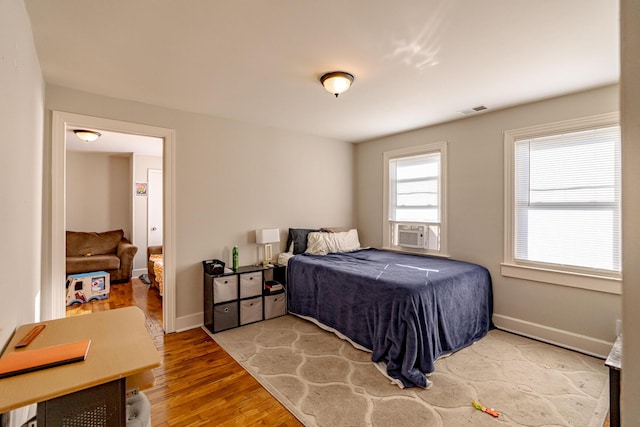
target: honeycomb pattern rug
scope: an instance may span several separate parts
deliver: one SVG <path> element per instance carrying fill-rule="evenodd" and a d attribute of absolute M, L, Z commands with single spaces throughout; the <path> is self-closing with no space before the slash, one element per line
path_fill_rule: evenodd
<path fill-rule="evenodd" d="M 436 371 L 430 376 L 433 386 L 429 389 L 401 389 L 380 373 L 371 361 L 369 353 L 356 349 L 349 343 L 305 320 L 289 315 L 211 335 L 218 343 L 306 426 L 553 426 L 602 427 L 608 411 L 608 374 L 603 360 L 494 329 L 477 343 L 436 362 Z M 499 411 L 501 416 L 495 418 L 472 407 L 473 399 Z"/>

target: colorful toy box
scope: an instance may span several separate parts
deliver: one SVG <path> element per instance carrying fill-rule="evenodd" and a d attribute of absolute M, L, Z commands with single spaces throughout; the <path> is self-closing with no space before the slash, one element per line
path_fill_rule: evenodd
<path fill-rule="evenodd" d="M 73 304 L 89 302 L 91 301 L 105 299 L 109 297 L 110 289 L 110 274 L 104 271 L 93 272 L 69 275 L 66 282 L 66 305 L 69 306 Z"/>

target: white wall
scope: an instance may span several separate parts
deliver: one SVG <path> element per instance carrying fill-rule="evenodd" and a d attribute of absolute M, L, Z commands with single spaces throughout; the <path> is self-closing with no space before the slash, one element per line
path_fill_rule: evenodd
<path fill-rule="evenodd" d="M 130 157 L 117 154 L 76 152 L 68 151 L 66 155 L 67 164 L 66 171 L 66 229 L 70 231 L 101 232 L 119 229 L 123 229 L 126 237 L 131 238 L 131 200 L 132 188 L 130 184 Z"/>
<path fill-rule="evenodd" d="M 6 0 L 0 2 L 0 99 L 0 142 L 2 149 L 0 160 L 0 179 L 2 183 L 0 197 L 0 233 L 2 240 L 0 247 L 0 267 L 4 273 L 0 277 L 0 349 L 5 345 L 17 325 L 34 321 L 39 315 L 36 304 L 40 288 L 42 197 L 43 174 L 42 169 L 44 84 L 33 41 L 29 19 L 22 0 Z M 19 273 L 20 279 L 16 280 L 15 273 Z"/>
<path fill-rule="evenodd" d="M 622 58 L 621 81 L 621 89 L 623 173 L 622 179 L 623 187 L 623 272 L 624 276 L 623 291 L 623 337 L 622 404 L 622 426 L 637 426 L 640 419 L 640 407 L 637 403 L 640 399 L 640 364 L 636 362 L 640 359 L 640 295 L 640 211 L 640 51 L 640 3 L 636 0 L 622 0 L 620 13 L 621 19 L 621 52 Z"/>
<path fill-rule="evenodd" d="M 147 206 L 148 198 L 144 196 L 134 196 L 133 205 L 133 219 L 134 223 L 133 238 L 132 242 L 139 248 L 134 259 L 134 274 L 143 274 L 136 271 L 144 269 L 146 272 L 147 266 L 146 249 L 148 245 L 148 210 Z M 148 183 L 148 170 L 152 169 L 163 170 L 162 157 L 137 154 L 133 154 L 133 185 L 137 182 L 141 182 Z"/>
<path fill-rule="evenodd" d="M 32 36 L 29 19 L 22 0 L 2 0 L 0 4 L 0 144 L 2 152 L 0 159 L 0 233 L 2 240 L 0 247 L 0 269 L 4 272 L 0 277 L 0 352 L 4 347 L 17 326 L 39 320 L 40 312 L 39 306 L 41 275 L 41 232 L 42 228 L 43 142 L 44 84 Z M 30 417 L 29 408 L 22 408 L 12 412 L 10 425 L 17 426 Z"/>
<path fill-rule="evenodd" d="M 618 110 L 618 86 L 611 86 L 485 114 L 358 144 L 355 151 L 356 171 L 356 202 L 357 222 L 363 244 L 380 247 L 382 243 L 382 153 L 389 150 L 448 140 L 448 207 L 449 251 L 452 257 L 485 265 L 491 271 L 494 293 L 494 322 L 499 325 L 575 347 L 583 346 L 585 351 L 607 355 L 609 343 L 614 342 L 616 319 L 621 319 L 621 297 L 617 295 L 503 277 L 500 273 L 500 264 L 503 259 L 503 131 Z"/>
<path fill-rule="evenodd" d="M 254 229 L 266 227 L 279 227 L 283 234 L 279 249 L 284 249 L 287 227 L 354 226 L 353 201 L 353 146 L 348 143 L 247 124 L 236 121 L 157 107 L 130 101 L 104 97 L 47 85 L 46 109 L 70 112 L 162 127 L 176 130 L 176 175 L 176 313 L 178 317 L 202 321 L 202 260 L 216 257 L 230 263 L 230 251 L 234 244 L 239 245 L 241 265 L 258 262 L 258 247 L 255 243 Z M 50 204 L 46 204 L 46 215 L 50 213 Z M 50 158 L 45 157 L 45 165 L 49 164 Z"/>

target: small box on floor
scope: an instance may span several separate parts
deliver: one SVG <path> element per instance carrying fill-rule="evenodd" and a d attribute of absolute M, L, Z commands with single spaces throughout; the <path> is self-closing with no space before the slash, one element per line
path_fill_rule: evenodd
<path fill-rule="evenodd" d="M 105 299 L 109 297 L 110 289 L 110 274 L 104 271 L 93 272 L 69 275 L 66 282 L 66 305 L 69 306 L 73 304 L 89 302 L 91 301 Z"/>

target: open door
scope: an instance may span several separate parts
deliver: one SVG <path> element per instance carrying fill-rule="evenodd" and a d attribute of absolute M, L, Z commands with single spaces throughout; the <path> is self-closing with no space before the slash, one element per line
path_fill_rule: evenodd
<path fill-rule="evenodd" d="M 163 179 L 162 170 L 150 169 L 148 171 L 148 210 L 147 208 L 148 220 L 147 222 L 148 228 L 147 236 L 148 240 L 148 246 L 163 245 Z"/>

